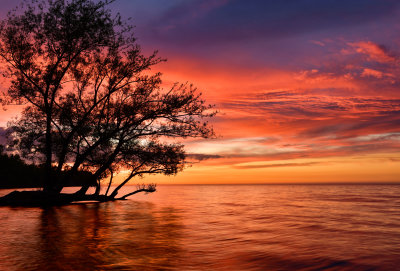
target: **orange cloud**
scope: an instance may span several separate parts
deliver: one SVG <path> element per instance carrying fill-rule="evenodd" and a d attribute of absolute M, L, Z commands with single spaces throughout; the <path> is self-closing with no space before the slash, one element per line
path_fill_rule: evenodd
<path fill-rule="evenodd" d="M 366 77 L 370 76 L 378 78 L 382 78 L 383 76 L 383 72 L 377 70 L 366 68 L 365 67 L 361 75 L 362 77 Z"/>
<path fill-rule="evenodd" d="M 394 62 L 396 59 L 388 50 L 387 48 L 381 45 L 379 45 L 371 41 L 362 41 L 358 42 L 348 43 L 348 45 L 355 49 L 356 52 L 362 54 L 366 55 L 370 60 L 376 61 L 382 63 L 387 63 Z"/>

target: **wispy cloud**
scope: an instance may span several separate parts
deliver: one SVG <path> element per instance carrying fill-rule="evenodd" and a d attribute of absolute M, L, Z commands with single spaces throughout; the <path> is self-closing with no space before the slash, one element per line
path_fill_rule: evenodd
<path fill-rule="evenodd" d="M 238 169 L 254 169 L 269 168 L 288 167 L 296 167 L 311 166 L 319 164 L 321 164 L 321 162 L 307 162 L 303 163 L 282 163 L 276 164 L 278 163 L 270 164 L 248 164 L 243 165 L 239 164 L 237 165 L 233 165 L 233 168 Z"/>
<path fill-rule="evenodd" d="M 368 57 L 369 60 L 374 61 L 381 63 L 391 63 L 395 62 L 397 58 L 395 56 L 392 52 L 390 52 L 386 46 L 377 44 L 371 41 L 361 41 L 359 42 L 349 42 L 348 45 L 352 48 L 358 53 L 362 54 Z M 349 51 L 343 50 L 347 53 Z"/>
<path fill-rule="evenodd" d="M 218 123 L 224 123 L 225 127 L 229 125 L 232 136 L 251 130 L 257 136 L 273 136 L 277 141 L 261 143 L 248 140 L 244 136 L 234 144 L 231 138 L 220 146 L 208 147 L 224 157 L 236 158 L 240 157 L 244 158 L 285 160 L 301 157 L 327 157 L 386 152 L 395 153 L 399 146 L 398 133 L 400 133 L 400 97 L 398 93 L 397 78 L 400 78 L 400 71 L 395 60 L 395 55 L 384 47 L 371 42 L 342 42 L 343 47 L 354 51 L 344 54 L 338 49 L 332 53 L 340 56 L 336 63 L 328 62 L 302 71 L 302 75 L 292 81 L 293 88 L 280 88 L 269 90 L 261 89 L 231 96 L 227 99 L 222 98 L 218 105 L 222 112 L 230 112 L 219 117 Z M 338 84 L 338 78 L 342 78 L 343 85 Z M 347 84 L 352 88 L 346 88 Z"/>
<path fill-rule="evenodd" d="M 223 156 L 214 154 L 210 154 L 192 153 L 188 153 L 187 156 L 188 158 L 193 160 L 200 161 L 212 159 L 218 159 L 223 158 Z"/>

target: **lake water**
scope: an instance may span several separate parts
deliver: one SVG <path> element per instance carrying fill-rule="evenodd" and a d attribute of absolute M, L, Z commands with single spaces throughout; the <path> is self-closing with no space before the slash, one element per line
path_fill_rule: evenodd
<path fill-rule="evenodd" d="M 135 196 L 129 200 L 105 203 L 76 204 L 67 206 L 50 208 L 18 208 L 0 207 L 0 270 L 400 270 L 400 185 L 172 185 L 158 187 L 158 191 L 152 194 Z"/>

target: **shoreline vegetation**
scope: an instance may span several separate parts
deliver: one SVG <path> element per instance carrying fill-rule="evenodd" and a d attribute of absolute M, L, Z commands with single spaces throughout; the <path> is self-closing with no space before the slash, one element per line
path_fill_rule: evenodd
<path fill-rule="evenodd" d="M 44 184 L 44 167 L 39 165 L 32 164 L 28 164 L 18 155 L 9 155 L 4 152 L 4 147 L 0 145 L 0 189 L 8 189 L 31 188 L 43 188 Z M 91 187 L 97 186 L 92 180 L 92 174 L 88 171 L 78 171 L 73 179 L 69 180 L 65 187 L 74 187 L 81 186 L 87 184 Z M 62 173 L 67 175 L 67 172 Z"/>
<path fill-rule="evenodd" d="M 30 206 L 34 207 L 39 206 L 63 205 L 81 201 L 94 201 L 101 202 L 117 200 L 124 200 L 129 196 L 142 192 L 148 193 L 156 191 L 156 184 L 149 185 L 138 185 L 136 190 L 128 194 L 121 197 L 117 197 L 109 195 L 91 194 L 73 193 L 54 193 L 40 190 L 34 191 L 14 191 L 0 198 L 0 206 Z M 2 151 L 5 149 L 0 144 L 0 189 L 25 189 L 30 188 L 35 189 L 39 189 L 43 188 L 43 174 L 44 170 L 43 166 L 39 166 L 25 163 L 18 155 L 8 155 Z M 91 187 L 96 187 L 96 182 L 92 182 L 92 173 L 85 171 L 78 171 L 75 176 L 65 187 L 80 187 L 88 185 Z M 63 173 L 68 175 L 68 172 Z"/>

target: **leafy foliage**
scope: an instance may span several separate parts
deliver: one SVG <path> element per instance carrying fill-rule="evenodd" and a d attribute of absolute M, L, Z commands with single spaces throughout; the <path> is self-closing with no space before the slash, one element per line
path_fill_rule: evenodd
<path fill-rule="evenodd" d="M 185 154 L 183 145 L 175 142 L 174 138 L 213 136 L 213 131 L 203 119 L 212 117 L 215 113 L 193 86 L 186 84 L 176 84 L 169 89 L 162 89 L 161 73 L 151 73 L 150 68 L 163 61 L 155 52 L 149 56 L 144 56 L 136 42 L 130 26 L 122 21 L 118 14 L 113 16 L 106 6 L 112 1 L 70 0 L 47 0 L 30 3 L 25 1 L 26 7 L 12 11 L 0 26 L 0 55 L 7 67 L 5 74 L 11 79 L 11 86 L 8 90 L 9 100 L 27 104 L 21 118 L 9 124 L 11 146 L 33 162 L 45 164 L 46 172 L 45 190 L 58 191 L 80 170 L 91 171 L 97 184 L 96 194 L 100 191 L 101 180 L 110 175 L 110 183 L 114 173 L 121 169 L 130 171 L 128 178 L 110 194 L 115 197 L 119 189 L 133 177 L 156 173 L 175 174 L 184 168 Z M 87 187 L 83 186 L 80 193 L 86 193 Z M 68 174 L 60 175 L 68 169 Z M 57 171 L 50 170 L 54 165 Z"/>

